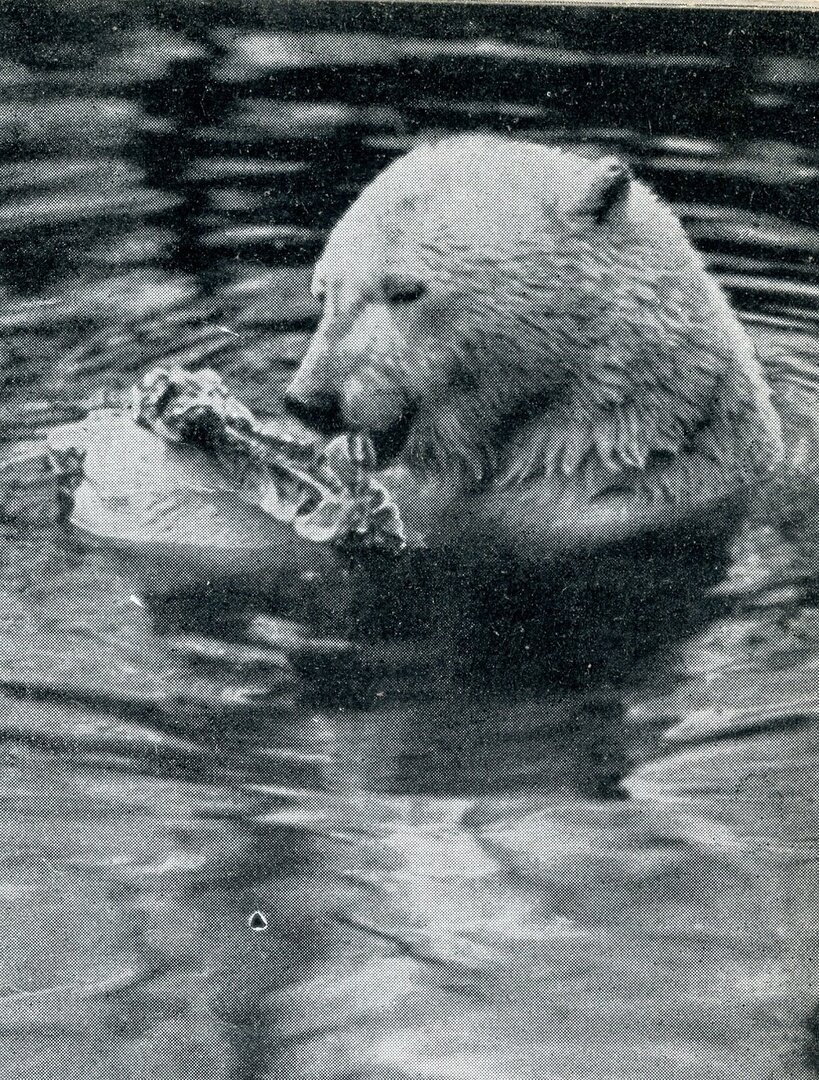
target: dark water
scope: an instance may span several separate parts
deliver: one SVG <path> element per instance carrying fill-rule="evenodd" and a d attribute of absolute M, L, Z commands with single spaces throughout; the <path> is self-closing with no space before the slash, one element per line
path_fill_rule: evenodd
<path fill-rule="evenodd" d="M 673 203 L 742 311 L 766 361 L 803 477 L 772 482 L 720 547 L 691 535 L 544 568 L 537 581 L 500 566 L 472 572 L 418 556 L 393 564 L 347 564 L 242 590 L 203 582 L 195 595 L 158 594 L 154 575 L 116 562 L 60 529 L 4 531 L 1 580 L 0 1071 L 10 1079 L 186 1080 L 259 1077 L 486 1080 L 767 1080 L 815 1075 L 819 827 L 816 808 L 819 689 L 819 487 L 815 478 L 819 274 L 816 19 L 688 16 L 378 7 L 182 8 L 5 5 L 0 16 L 0 275 L 0 363 L 6 455 L 37 435 L 44 403 L 103 404 L 155 363 L 216 366 L 254 410 L 275 413 L 279 389 L 302 353 L 316 314 L 306 283 L 325 231 L 365 180 L 422 132 L 486 128 L 617 149 Z"/>

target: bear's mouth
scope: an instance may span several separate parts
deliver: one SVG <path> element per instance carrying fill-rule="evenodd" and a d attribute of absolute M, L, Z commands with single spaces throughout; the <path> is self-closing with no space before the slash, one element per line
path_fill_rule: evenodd
<path fill-rule="evenodd" d="M 407 408 L 401 418 L 384 430 L 371 430 L 367 432 L 371 439 L 375 450 L 377 467 L 383 467 L 389 464 L 400 454 L 407 442 L 415 415 L 416 410 L 412 408 Z"/>
<path fill-rule="evenodd" d="M 308 428 L 328 437 L 340 434 L 346 429 L 337 399 L 328 395 L 318 395 L 305 400 L 285 392 L 284 399 L 284 406 L 286 412 Z"/>
<path fill-rule="evenodd" d="M 354 429 L 345 424 L 342 412 L 335 400 L 315 399 L 308 402 L 303 402 L 297 398 L 285 396 L 285 410 L 308 428 L 319 433 L 328 439 Z M 384 467 L 396 458 L 406 444 L 417 409 L 408 407 L 397 420 L 384 429 L 364 428 L 365 433 L 370 437 L 375 453 L 377 467 Z"/>

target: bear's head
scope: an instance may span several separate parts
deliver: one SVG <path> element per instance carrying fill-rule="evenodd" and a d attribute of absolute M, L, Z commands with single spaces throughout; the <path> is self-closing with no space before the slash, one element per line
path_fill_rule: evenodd
<path fill-rule="evenodd" d="M 481 478 L 492 474 L 522 431 L 547 419 L 553 431 L 573 425 L 576 463 L 591 452 L 610 456 L 612 465 L 643 464 L 650 453 L 677 453 L 749 356 L 750 347 L 735 317 L 687 239 L 676 217 L 614 157 L 585 157 L 557 148 L 487 136 L 462 136 L 420 146 L 387 167 L 361 194 L 336 225 L 314 271 L 314 293 L 323 301 L 323 315 L 307 353 L 285 394 L 288 409 L 310 425 L 326 432 L 363 429 L 419 465 L 448 467 L 455 463 Z M 757 392 L 743 385 L 740 397 Z"/>

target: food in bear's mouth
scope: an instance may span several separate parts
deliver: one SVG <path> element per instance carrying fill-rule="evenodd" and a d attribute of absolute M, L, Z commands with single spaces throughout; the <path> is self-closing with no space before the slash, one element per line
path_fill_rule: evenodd
<path fill-rule="evenodd" d="M 158 368 L 149 372 L 131 392 L 131 412 L 135 421 L 172 444 L 190 443 L 211 454 L 223 469 L 241 482 L 244 490 L 252 490 L 256 504 L 279 519 L 289 522 L 300 536 L 321 543 L 329 542 L 349 548 L 375 548 L 398 553 L 406 547 L 406 536 L 400 514 L 385 488 L 372 475 L 378 455 L 368 435 L 354 432 L 339 435 L 322 447 L 291 441 L 269 432 L 227 389 L 217 372 Z"/>

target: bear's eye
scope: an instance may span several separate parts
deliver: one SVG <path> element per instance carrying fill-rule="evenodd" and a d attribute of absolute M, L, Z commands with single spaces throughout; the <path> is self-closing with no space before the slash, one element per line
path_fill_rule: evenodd
<path fill-rule="evenodd" d="M 394 305 L 405 305 L 413 303 L 422 297 L 426 293 L 427 289 L 425 282 L 414 280 L 387 278 L 382 284 L 384 295 L 387 303 Z"/>

